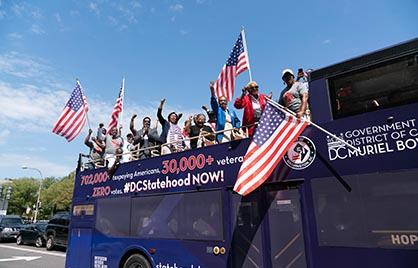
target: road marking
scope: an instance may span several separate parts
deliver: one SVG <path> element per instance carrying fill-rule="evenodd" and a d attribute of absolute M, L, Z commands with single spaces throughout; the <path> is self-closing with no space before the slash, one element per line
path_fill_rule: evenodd
<path fill-rule="evenodd" d="M 57 253 L 53 252 L 42 251 L 31 249 L 18 247 L 5 245 L 0 245 L 0 248 L 5 248 L 19 250 L 21 251 L 32 252 L 40 254 L 50 255 L 54 256 L 63 257 L 65 258 L 66 254 L 61 253 Z"/>
<path fill-rule="evenodd" d="M 29 261 L 35 260 L 41 258 L 41 256 L 12 256 L 11 258 L 1 259 L 0 258 L 0 262 L 6 262 L 15 261 L 24 260 L 28 262 Z"/>

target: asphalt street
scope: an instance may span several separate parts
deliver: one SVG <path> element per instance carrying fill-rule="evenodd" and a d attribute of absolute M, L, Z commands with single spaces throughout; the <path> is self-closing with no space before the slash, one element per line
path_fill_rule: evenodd
<path fill-rule="evenodd" d="M 65 251 L 48 251 L 44 248 L 37 248 L 34 246 L 22 245 L 18 246 L 15 242 L 8 243 L 2 242 L 4 243 L 0 243 L 0 268 L 20 268 L 24 267 L 37 268 L 64 268 L 65 264 Z"/>

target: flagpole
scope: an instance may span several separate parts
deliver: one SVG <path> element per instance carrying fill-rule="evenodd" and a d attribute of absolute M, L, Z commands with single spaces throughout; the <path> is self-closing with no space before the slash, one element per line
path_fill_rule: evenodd
<path fill-rule="evenodd" d="M 309 123 L 310 124 L 328 135 L 339 141 L 343 143 L 350 148 L 358 152 L 362 152 L 357 148 L 348 143 L 344 140 L 338 137 L 320 126 L 309 120 L 307 120 Z M 267 102 L 268 102 L 285 113 L 290 114 L 294 116 L 297 114 L 278 103 L 272 100 L 267 98 Z"/>
<path fill-rule="evenodd" d="M 241 26 L 241 31 L 243 42 L 244 49 L 247 57 L 247 61 L 249 74 L 249 80 L 252 81 L 253 81 L 252 76 L 250 65 L 248 50 L 246 42 L 246 40 L 244 28 L 245 27 Z"/>
<path fill-rule="evenodd" d="M 120 114 L 118 122 L 119 122 L 119 126 L 122 126 L 123 114 L 124 108 L 123 110 L 124 105 L 124 101 L 125 97 L 124 96 L 125 92 L 124 85 L 125 81 L 125 77 L 124 76 L 122 80 L 121 91 L 122 105 L 122 109 Z"/>
<path fill-rule="evenodd" d="M 88 115 L 88 109 L 86 112 L 86 118 L 88 125 L 89 129 L 91 129 L 91 127 Z M 80 82 L 78 78 L 76 78 L 76 83 L 80 86 L 82 93 L 83 98 L 84 96 L 84 94 L 82 89 L 83 89 Z M 84 109 L 86 104 L 84 99 L 84 97 L 83 99 L 83 103 Z"/>

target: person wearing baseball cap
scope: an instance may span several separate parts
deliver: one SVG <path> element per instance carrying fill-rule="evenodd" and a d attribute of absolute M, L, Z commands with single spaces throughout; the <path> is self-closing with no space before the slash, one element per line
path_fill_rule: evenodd
<path fill-rule="evenodd" d="M 296 113 L 297 117 L 300 118 L 304 117 L 309 119 L 309 115 L 307 114 L 308 100 L 308 96 L 309 92 L 308 88 L 306 84 L 295 80 L 294 72 L 290 69 L 284 69 L 282 72 L 282 79 L 286 85 L 286 86 L 282 91 L 279 98 L 278 102 L 290 110 Z"/>

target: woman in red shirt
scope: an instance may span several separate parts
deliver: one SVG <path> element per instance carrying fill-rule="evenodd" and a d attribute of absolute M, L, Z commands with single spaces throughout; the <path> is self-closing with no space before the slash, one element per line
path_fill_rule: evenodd
<path fill-rule="evenodd" d="M 269 96 L 264 95 L 266 94 L 259 93 L 259 88 L 256 82 L 252 81 L 243 88 L 241 96 L 234 101 L 234 107 L 238 109 L 244 109 L 243 118 L 243 126 L 248 126 L 248 132 L 250 137 L 252 137 L 256 128 L 255 123 L 259 121 L 261 117 L 262 111 L 264 110 L 266 103 L 266 98 L 271 98 L 271 92 Z"/>

